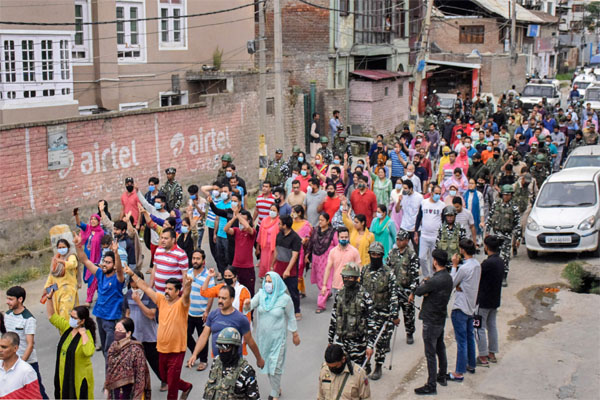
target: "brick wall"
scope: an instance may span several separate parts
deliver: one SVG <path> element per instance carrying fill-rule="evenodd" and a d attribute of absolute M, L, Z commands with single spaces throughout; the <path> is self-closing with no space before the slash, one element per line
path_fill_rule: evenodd
<path fill-rule="evenodd" d="M 408 79 L 400 79 L 396 80 L 384 80 L 375 82 L 364 80 L 350 80 L 350 112 L 351 118 L 350 123 L 362 126 L 363 133 L 368 133 L 373 136 L 377 134 L 382 134 L 387 135 L 394 132 L 395 128 L 409 118 L 409 106 Z M 402 86 L 402 93 L 398 92 Z"/>
<path fill-rule="evenodd" d="M 220 156 L 225 153 L 232 154 L 239 174 L 253 187 L 258 182 L 258 97 L 256 92 L 205 96 L 205 103 L 154 110 L 144 110 L 55 121 L 46 124 L 66 124 L 70 166 L 60 170 L 48 171 L 47 125 L 30 124 L 0 127 L 3 144 L 0 153 L 6 171 L 3 188 L 0 194 L 0 252 L 19 242 L 18 248 L 25 241 L 43 237 L 53 224 L 72 222 L 71 209 L 77 206 L 90 208 L 100 199 L 108 199 L 113 217 L 120 212 L 119 198 L 124 189 L 124 179 L 131 175 L 145 191 L 149 176 L 158 176 L 162 183 L 167 180 L 163 170 L 171 166 L 177 168 L 177 180 L 185 187 L 190 183 L 205 184 L 212 181 L 220 164 Z M 282 141 L 286 155 L 290 155 L 291 146 L 304 141 L 303 106 L 301 95 L 294 102 L 291 94 L 284 103 L 286 118 L 286 133 Z M 273 133 L 274 121 L 270 118 L 266 129 Z M 267 140 L 269 154 L 274 153 L 274 147 Z"/>
<path fill-rule="evenodd" d="M 477 49 L 481 53 L 491 52 L 492 53 L 503 52 L 503 43 L 499 43 L 499 24 L 495 19 L 487 18 L 454 18 L 442 20 L 433 18 L 430 33 L 430 41 L 445 51 L 456 53 L 470 53 L 473 49 Z M 475 25 L 484 26 L 484 43 L 460 43 L 459 38 L 460 26 L 472 26 Z"/>

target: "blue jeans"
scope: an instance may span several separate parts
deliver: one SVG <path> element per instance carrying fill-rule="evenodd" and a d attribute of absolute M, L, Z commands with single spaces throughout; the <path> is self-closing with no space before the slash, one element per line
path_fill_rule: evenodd
<path fill-rule="evenodd" d="M 97 325 L 101 343 L 101 347 L 103 352 L 104 357 L 106 358 L 109 347 L 113 343 L 114 339 L 114 332 L 116 324 L 119 320 L 106 320 L 96 316 Z"/>
<path fill-rule="evenodd" d="M 458 309 L 454 309 L 451 314 L 451 318 L 454 329 L 456 342 L 457 342 L 457 359 L 455 373 L 464 374 L 467 366 L 474 368 L 476 367 L 476 352 L 474 331 L 473 322 L 473 317 L 466 314 Z"/>

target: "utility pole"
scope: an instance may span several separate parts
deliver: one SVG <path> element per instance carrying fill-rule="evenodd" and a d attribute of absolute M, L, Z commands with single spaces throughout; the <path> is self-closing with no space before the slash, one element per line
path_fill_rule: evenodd
<path fill-rule="evenodd" d="M 411 108 L 410 119 L 410 131 L 415 133 L 418 120 L 419 101 L 421 88 L 422 79 L 426 76 L 426 63 L 429 57 L 429 48 L 428 41 L 433 4 L 433 0 L 427 0 L 427 7 L 425 19 L 421 34 L 421 38 L 418 56 L 416 62 L 413 73 L 414 85 Z"/>
<path fill-rule="evenodd" d="M 511 0 L 510 6 L 511 10 L 511 17 L 510 15 L 511 22 L 510 45 L 510 60 L 511 58 L 510 65 L 514 64 L 516 60 L 516 0 Z M 509 68 L 510 80 L 510 85 L 514 84 L 514 78 L 513 67 Z"/>
<path fill-rule="evenodd" d="M 259 140 L 259 181 L 262 181 L 266 176 L 266 170 L 267 154 L 265 134 L 266 130 L 266 54 L 265 21 L 265 11 L 266 1 L 261 2 L 257 2 L 259 22 L 259 35 L 258 40 L 259 48 L 258 52 L 259 58 Z"/>
<path fill-rule="evenodd" d="M 275 121 L 275 135 L 277 146 L 283 147 L 284 141 L 284 125 L 283 102 L 283 96 L 282 51 L 282 30 L 281 7 L 280 0 L 274 0 L 274 61 L 275 83 L 274 107 Z"/>

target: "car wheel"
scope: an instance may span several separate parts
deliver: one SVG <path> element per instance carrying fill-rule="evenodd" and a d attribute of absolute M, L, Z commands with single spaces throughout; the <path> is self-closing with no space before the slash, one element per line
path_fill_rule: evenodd
<path fill-rule="evenodd" d="M 538 255 L 538 252 L 533 250 L 527 249 L 527 254 L 529 259 L 536 259 Z"/>

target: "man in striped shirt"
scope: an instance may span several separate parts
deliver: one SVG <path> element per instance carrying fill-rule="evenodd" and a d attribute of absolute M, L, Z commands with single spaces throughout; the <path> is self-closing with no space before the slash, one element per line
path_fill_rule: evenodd
<path fill-rule="evenodd" d="M 162 231 L 159 242 L 159 247 L 156 251 L 154 258 L 154 266 L 151 277 L 151 283 L 157 292 L 163 294 L 165 290 L 166 281 L 170 278 L 175 278 L 181 281 L 188 268 L 188 259 L 185 251 L 178 247 L 176 243 L 176 232 L 171 228 L 167 228 Z"/>
<path fill-rule="evenodd" d="M 201 294 L 201 289 L 207 279 L 209 281 L 207 287 L 209 288 L 215 285 L 214 279 L 210 277 L 205 266 L 205 252 L 200 249 L 196 249 L 192 254 L 192 269 L 188 270 L 187 275 L 193 279 L 190 298 L 190 307 L 188 313 L 187 346 L 193 354 L 196 344 L 194 337 L 194 330 L 200 336 L 204 327 L 204 323 L 210 312 L 214 298 L 204 298 Z M 207 363 L 208 347 L 205 347 L 199 354 L 200 363 L 197 369 L 199 371 L 206 369 Z"/>
<path fill-rule="evenodd" d="M 262 195 L 257 197 L 255 210 L 253 215 L 253 219 L 257 222 L 257 226 L 259 227 L 263 219 L 269 215 L 269 211 L 270 207 L 274 204 L 274 197 L 271 192 L 271 183 L 268 181 L 264 181 L 262 185 Z"/>

